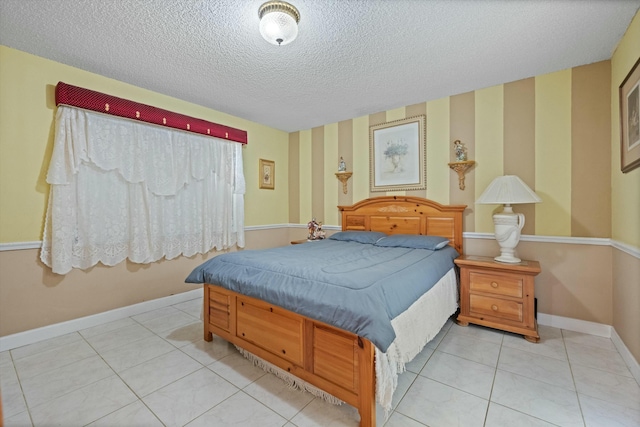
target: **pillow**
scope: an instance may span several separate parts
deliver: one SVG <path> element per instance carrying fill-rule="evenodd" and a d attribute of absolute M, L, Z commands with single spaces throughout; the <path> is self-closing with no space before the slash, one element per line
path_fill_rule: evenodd
<path fill-rule="evenodd" d="M 351 241 L 361 243 L 369 244 L 373 244 L 380 239 L 386 236 L 386 234 L 381 232 L 367 231 L 343 231 L 333 234 L 328 238 L 331 239 L 341 241 Z"/>
<path fill-rule="evenodd" d="M 449 244 L 449 239 L 443 237 L 437 236 L 414 235 L 400 234 L 391 235 L 379 240 L 375 244 L 376 246 L 387 247 L 401 247 L 419 249 L 438 250 L 443 248 Z"/>

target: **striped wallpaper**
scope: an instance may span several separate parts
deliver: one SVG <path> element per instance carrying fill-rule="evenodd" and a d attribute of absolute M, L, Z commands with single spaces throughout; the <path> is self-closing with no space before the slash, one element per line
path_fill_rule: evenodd
<path fill-rule="evenodd" d="M 527 215 L 523 234 L 555 236 L 594 237 L 610 237 L 611 223 L 610 80 L 611 71 L 610 60 L 513 82 L 300 131 L 289 134 L 289 222 L 306 223 L 313 217 L 327 225 L 339 225 L 337 205 L 348 205 L 365 198 L 383 195 L 404 194 L 426 197 L 445 204 L 466 204 L 465 232 L 493 232 L 491 214 L 498 206 L 473 204 L 494 177 L 506 174 L 517 174 L 543 199 L 541 204 L 516 206 L 515 210 Z M 424 114 L 427 118 L 427 189 L 403 192 L 383 193 L 369 191 L 369 126 Z M 447 163 L 454 160 L 453 143 L 457 138 L 466 145 L 469 159 L 478 162 L 466 175 L 466 190 L 459 190 L 457 174 L 448 168 Z M 340 155 L 353 175 L 348 184 L 348 194 L 343 194 L 341 185 L 335 177 Z"/>

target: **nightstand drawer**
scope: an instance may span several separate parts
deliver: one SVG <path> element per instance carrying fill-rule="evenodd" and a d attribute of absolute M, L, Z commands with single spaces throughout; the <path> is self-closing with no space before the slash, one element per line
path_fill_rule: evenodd
<path fill-rule="evenodd" d="M 470 297 L 470 313 L 495 317 L 519 322 L 523 322 L 523 304 L 518 302 L 476 295 L 471 294 Z"/>
<path fill-rule="evenodd" d="M 469 272 L 470 292 L 482 292 L 496 294 L 498 295 L 522 298 L 523 292 L 523 281 L 521 277 L 510 275 L 495 273 L 486 273 L 474 271 Z"/>

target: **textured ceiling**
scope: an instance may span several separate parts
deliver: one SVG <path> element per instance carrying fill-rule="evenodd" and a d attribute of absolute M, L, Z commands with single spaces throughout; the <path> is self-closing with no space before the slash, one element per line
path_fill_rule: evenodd
<path fill-rule="evenodd" d="M 298 39 L 286 46 L 274 46 L 260 38 L 257 11 L 263 0 L 0 0 L 0 44 L 286 131 L 300 130 L 524 78 L 608 59 L 640 6 L 640 0 L 490 0 L 479 1 L 445 0 L 289 0 L 301 13 Z"/>

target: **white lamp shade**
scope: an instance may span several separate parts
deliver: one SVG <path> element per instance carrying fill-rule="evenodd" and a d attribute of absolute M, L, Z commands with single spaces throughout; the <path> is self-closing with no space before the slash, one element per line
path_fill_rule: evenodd
<path fill-rule="evenodd" d="M 512 175 L 506 175 L 495 178 L 476 201 L 477 204 L 514 204 L 537 203 L 542 202 L 542 199 L 521 180 L 518 176 Z"/>
<path fill-rule="evenodd" d="M 261 34 L 265 40 L 275 45 L 285 45 L 291 42 L 297 37 L 299 16 L 297 9 L 288 3 L 276 1 L 271 1 L 262 5 L 259 11 L 260 22 L 259 29 Z"/>

